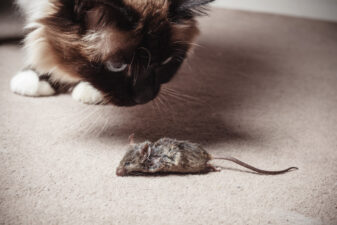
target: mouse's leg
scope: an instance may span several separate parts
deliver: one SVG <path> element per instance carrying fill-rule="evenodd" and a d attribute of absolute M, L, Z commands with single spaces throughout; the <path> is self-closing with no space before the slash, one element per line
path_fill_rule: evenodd
<path fill-rule="evenodd" d="M 221 170 L 216 168 L 216 167 L 210 164 L 207 164 L 207 169 L 208 167 L 209 172 L 221 172 Z"/>

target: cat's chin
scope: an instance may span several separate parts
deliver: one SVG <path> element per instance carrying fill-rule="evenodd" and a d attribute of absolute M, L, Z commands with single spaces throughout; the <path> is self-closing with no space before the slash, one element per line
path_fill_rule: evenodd
<path fill-rule="evenodd" d="M 149 103 L 157 98 L 158 94 L 158 93 L 152 96 L 145 96 L 147 97 L 141 96 L 135 97 L 125 100 L 118 100 L 107 97 L 106 98 L 107 100 L 105 101 L 109 103 L 107 104 L 110 104 L 122 107 L 130 107 L 140 105 L 144 105 Z"/>
<path fill-rule="evenodd" d="M 152 97 L 154 98 L 149 99 L 145 101 L 146 100 L 139 100 L 135 99 L 137 100 L 132 99 L 125 101 L 111 100 L 108 102 L 107 100 L 108 104 L 110 104 L 121 107 L 130 107 L 140 105 L 144 105 L 149 103 L 155 99 L 157 97 Z"/>

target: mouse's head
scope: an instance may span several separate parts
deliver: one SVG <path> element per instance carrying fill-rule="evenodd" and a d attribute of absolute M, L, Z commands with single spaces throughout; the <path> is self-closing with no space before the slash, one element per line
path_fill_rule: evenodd
<path fill-rule="evenodd" d="M 126 175 L 138 172 L 147 172 L 149 166 L 148 163 L 149 162 L 148 158 L 151 153 L 151 145 L 152 143 L 148 141 L 138 144 L 130 144 L 130 146 L 128 150 L 117 169 L 116 174 L 119 176 L 126 176 Z"/>

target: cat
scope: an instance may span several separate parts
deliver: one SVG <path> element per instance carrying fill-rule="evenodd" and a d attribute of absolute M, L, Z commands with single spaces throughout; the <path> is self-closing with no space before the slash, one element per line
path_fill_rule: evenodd
<path fill-rule="evenodd" d="M 205 15 L 205 6 L 214 0 L 17 0 L 17 4 L 26 17 L 26 30 L 27 34 L 24 43 L 24 47 L 26 51 L 26 67 L 11 79 L 11 90 L 15 93 L 27 96 L 48 96 L 53 95 L 59 91 L 61 87 L 71 87 L 73 98 L 83 103 L 91 104 L 110 103 L 119 106 L 132 106 L 146 103 L 152 100 L 158 95 L 161 85 L 169 82 L 178 71 L 199 31 L 195 17 Z"/>

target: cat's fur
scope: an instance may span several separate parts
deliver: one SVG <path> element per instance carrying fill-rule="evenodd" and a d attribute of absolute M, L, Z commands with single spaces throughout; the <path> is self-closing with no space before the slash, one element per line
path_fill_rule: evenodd
<path fill-rule="evenodd" d="M 103 101 L 122 106 L 129 106 L 146 103 L 156 97 L 162 84 L 169 82 L 179 68 L 198 33 L 195 16 L 204 14 L 203 7 L 213 0 L 17 0 L 17 3 L 27 17 L 25 48 L 27 53 L 26 62 L 26 69 L 15 76 L 11 82 L 11 89 L 15 92 L 23 95 L 34 96 L 51 95 L 55 93 L 57 87 L 64 85 L 76 85 L 72 94 L 74 98 L 85 103 L 95 104 Z M 45 79 L 39 79 L 42 75 Z"/>

